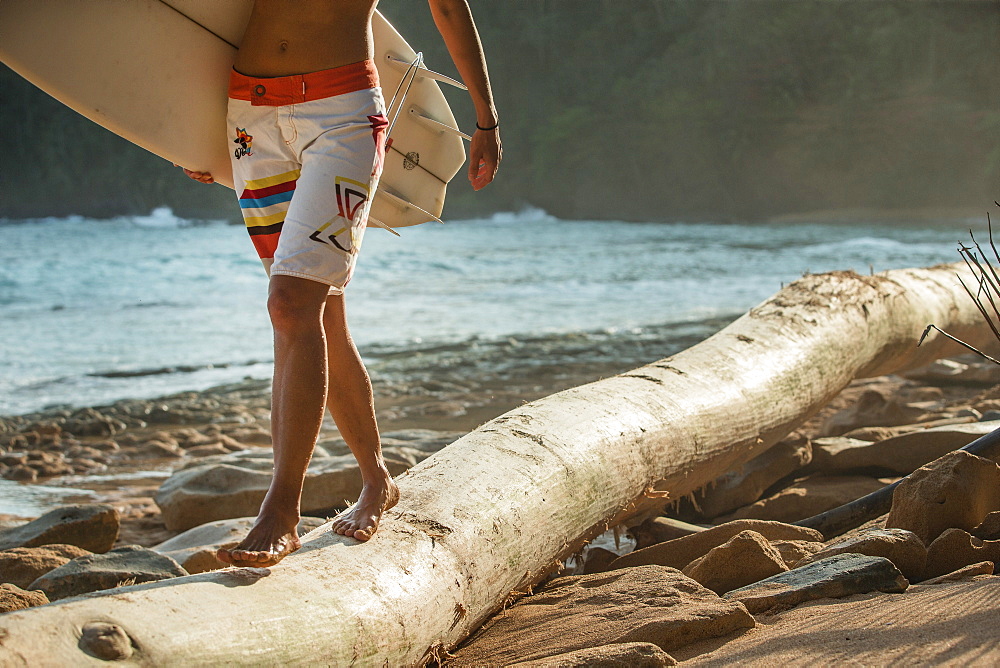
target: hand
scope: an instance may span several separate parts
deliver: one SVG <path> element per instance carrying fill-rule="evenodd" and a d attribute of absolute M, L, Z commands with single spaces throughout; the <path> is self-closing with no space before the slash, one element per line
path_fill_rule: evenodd
<path fill-rule="evenodd" d="M 494 179 L 502 157 L 502 146 L 499 134 L 499 127 L 485 131 L 477 129 L 471 140 L 468 177 L 474 190 L 478 191 L 490 183 Z"/>
<path fill-rule="evenodd" d="M 186 176 L 194 180 L 207 184 L 214 183 L 214 178 L 210 173 L 194 171 L 181 167 Z M 175 163 L 173 163 L 175 167 L 180 167 Z"/>

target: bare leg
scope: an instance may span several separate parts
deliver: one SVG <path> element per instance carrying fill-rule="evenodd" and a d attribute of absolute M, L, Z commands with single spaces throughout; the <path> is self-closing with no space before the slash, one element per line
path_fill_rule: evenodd
<path fill-rule="evenodd" d="M 328 286 L 305 279 L 279 275 L 271 278 L 268 305 L 274 331 L 275 357 L 271 415 L 274 456 L 274 475 L 256 521 L 245 539 L 236 548 L 218 550 L 217 557 L 223 562 L 241 566 L 271 566 L 301 546 L 296 530 L 300 517 L 300 503 L 306 470 L 321 427 L 327 395 L 328 377 L 323 314 Z"/>
<path fill-rule="evenodd" d="M 379 434 L 375 416 L 373 394 L 370 379 L 351 337 L 346 322 L 343 295 L 328 297 L 323 320 L 326 336 L 330 383 L 328 393 L 328 407 L 342 435 L 358 462 L 363 480 L 363 490 L 356 504 L 336 518 L 332 528 L 335 533 L 367 541 L 377 528 L 383 512 L 398 502 L 398 489 L 389 474 L 382 456 Z"/>

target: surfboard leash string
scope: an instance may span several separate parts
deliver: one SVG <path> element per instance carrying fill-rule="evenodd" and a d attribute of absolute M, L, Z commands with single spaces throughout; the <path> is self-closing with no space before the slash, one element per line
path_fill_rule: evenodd
<path fill-rule="evenodd" d="M 394 94 L 388 106 L 387 111 L 390 117 L 389 126 L 386 133 L 386 142 L 385 147 L 387 151 L 391 144 L 391 134 L 394 128 L 407 96 L 420 68 L 423 67 L 423 52 L 417 52 L 416 56 L 411 62 L 400 81 Z M 392 112 L 393 107 L 402 90 L 402 95 L 396 108 L 395 113 Z"/>

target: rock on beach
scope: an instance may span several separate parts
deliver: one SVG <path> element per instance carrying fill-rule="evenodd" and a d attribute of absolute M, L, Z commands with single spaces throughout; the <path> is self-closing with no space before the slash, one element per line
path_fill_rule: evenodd
<path fill-rule="evenodd" d="M 927 560 L 927 549 L 915 534 L 904 529 L 892 528 L 886 529 L 872 528 L 834 542 L 816 553 L 801 560 L 796 566 L 801 566 L 836 555 L 849 553 L 888 558 L 910 582 L 921 579 Z"/>
<path fill-rule="evenodd" d="M 874 478 L 865 476 L 830 476 L 816 474 L 797 481 L 784 489 L 730 514 L 716 519 L 715 521 L 728 521 L 740 519 L 755 519 L 791 523 L 816 515 L 854 500 L 882 488 L 884 483 Z"/>
<path fill-rule="evenodd" d="M 109 505 L 101 504 L 82 504 L 61 507 L 45 514 L 35 520 L 20 526 L 0 531 L 0 551 L 18 547 L 34 547 L 51 544 L 63 544 L 74 545 L 90 552 L 100 553 L 108 551 L 114 544 L 118 535 L 120 518 L 116 509 Z"/>
<path fill-rule="evenodd" d="M 724 636 L 755 627 L 754 619 L 741 604 L 723 599 L 675 569 L 658 566 L 644 566 L 597 574 L 563 577 L 551 581 L 540 591 L 519 601 L 494 618 L 456 653 L 449 665 L 462 666 L 506 665 L 518 662 L 539 661 L 571 652 L 621 643 L 652 643 L 666 652 L 700 640 Z"/>
<path fill-rule="evenodd" d="M 155 551 L 171 558 L 180 564 L 188 573 L 193 574 L 224 568 L 228 565 L 219 561 L 215 555 L 218 549 L 235 547 L 246 535 L 255 522 L 256 517 L 245 517 L 210 522 L 190 529 L 151 548 Z M 325 518 L 303 517 L 297 528 L 299 536 L 325 523 Z"/>
<path fill-rule="evenodd" d="M 701 557 L 745 530 L 751 530 L 769 540 L 799 540 L 817 542 L 822 541 L 822 534 L 815 530 L 772 521 L 760 520 L 736 520 L 676 539 L 641 549 L 620 557 L 611 564 L 612 569 L 636 566 L 647 564 L 654 564 L 682 569 L 696 559 Z"/>
<path fill-rule="evenodd" d="M 102 554 L 94 554 L 76 558 L 40 577 L 31 584 L 29 588 L 43 591 L 52 600 L 133 584 L 157 581 L 189 574 L 173 559 L 148 549 L 137 546 L 123 546 Z"/>
<path fill-rule="evenodd" d="M 760 534 L 750 529 L 739 533 L 723 544 L 714 548 L 704 556 L 689 563 L 683 570 L 684 574 L 692 578 L 718 594 L 722 594 L 788 570 L 786 565 L 779 552 Z"/>
<path fill-rule="evenodd" d="M 46 604 L 50 602 L 44 592 L 38 591 L 27 591 L 12 584 L 4 583 L 0 585 L 0 614 L 28 608 Z"/>
<path fill-rule="evenodd" d="M 842 437 L 819 439 L 813 443 L 814 465 L 816 469 L 827 473 L 866 470 L 876 470 L 907 475 L 920 467 L 952 451 L 963 447 L 1000 427 L 1000 421 L 950 425 L 916 430 L 874 442 Z"/>
<path fill-rule="evenodd" d="M 909 584 L 899 571 L 888 559 L 855 554 L 839 554 L 771 577 L 739 589 L 732 590 L 723 596 L 728 600 L 740 601 L 754 614 L 777 608 L 789 608 L 804 602 L 821 598 L 838 598 L 875 591 L 896 593 L 905 591 Z"/>
<path fill-rule="evenodd" d="M 16 548 L 0 551 L 0 582 L 12 584 L 22 589 L 27 589 L 36 579 L 75 558 L 91 554 L 87 550 L 71 545 L 57 544 L 25 548 Z"/>
<path fill-rule="evenodd" d="M 161 511 L 164 524 L 170 531 L 183 531 L 210 521 L 256 515 L 270 484 L 272 463 L 269 453 L 236 454 L 227 458 L 224 463 L 207 463 L 180 470 L 165 481 L 154 498 Z M 314 457 L 307 471 L 302 497 L 301 509 L 304 514 L 320 514 L 344 507 L 360 495 L 362 487 L 360 470 L 352 454 L 339 456 Z M 386 452 L 386 463 L 391 475 L 398 475 L 410 467 L 409 462 L 400 461 Z"/>
<path fill-rule="evenodd" d="M 969 565 L 985 561 L 1000 562 L 1000 540 L 984 541 L 974 537 L 966 531 L 959 528 L 948 528 L 928 546 L 926 565 L 921 579 L 928 579 L 942 576 Z"/>
<path fill-rule="evenodd" d="M 1000 466 L 990 460 L 962 451 L 954 451 L 918 469 L 898 485 L 894 491 L 891 510 L 886 521 L 886 527 L 907 529 L 917 535 L 924 544 L 929 546 L 936 538 L 951 527 L 971 531 L 981 523 L 990 512 L 1000 510 Z"/>
<path fill-rule="evenodd" d="M 748 462 L 742 467 L 719 478 L 706 488 L 697 502 L 705 518 L 714 518 L 756 501 L 770 486 L 797 470 L 809 464 L 812 458 L 812 448 L 809 440 L 780 442 Z"/>

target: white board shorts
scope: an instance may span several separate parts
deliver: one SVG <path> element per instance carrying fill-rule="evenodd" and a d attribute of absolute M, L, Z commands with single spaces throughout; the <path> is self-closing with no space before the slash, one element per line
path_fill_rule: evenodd
<path fill-rule="evenodd" d="M 250 237 L 269 275 L 295 276 L 330 285 L 330 294 L 341 294 L 353 274 L 370 207 L 383 166 L 387 125 L 385 107 L 374 63 L 367 61 L 307 74 L 268 78 L 251 77 L 232 71 L 227 120 L 230 131 L 234 185 Z"/>

